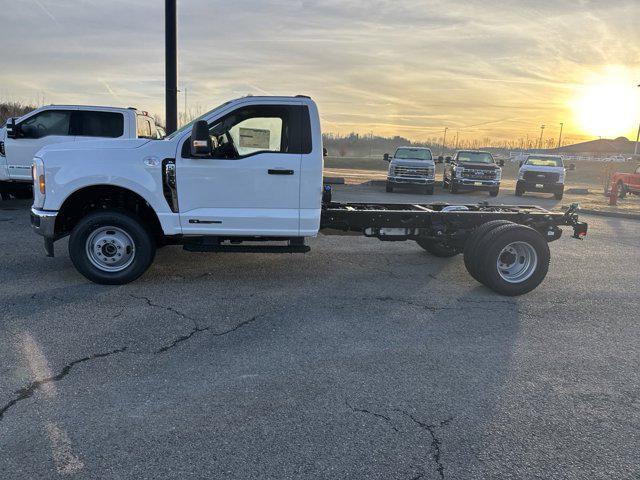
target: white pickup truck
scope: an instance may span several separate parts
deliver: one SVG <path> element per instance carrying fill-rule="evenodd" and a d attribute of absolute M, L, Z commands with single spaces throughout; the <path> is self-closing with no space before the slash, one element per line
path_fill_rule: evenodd
<path fill-rule="evenodd" d="M 421 186 L 426 194 L 431 195 L 434 193 L 435 177 L 435 163 L 430 149 L 422 147 L 399 147 L 392 157 L 385 153 L 383 159 L 389 162 L 386 185 L 386 192 L 393 192 L 394 186 L 405 185 L 414 185 Z"/>
<path fill-rule="evenodd" d="M 316 236 L 320 231 L 345 234 L 356 232 L 383 240 L 413 240 L 431 254 L 447 258 L 463 252 L 466 266 L 471 275 L 495 291 L 507 295 L 519 295 L 535 288 L 547 274 L 550 253 L 547 243 L 560 237 L 560 225 L 573 225 L 575 238 L 586 235 L 587 225 L 579 222 L 575 206 L 564 213 L 547 211 L 538 207 L 475 205 L 348 203 L 331 202 L 331 189 L 323 184 L 323 149 L 319 115 L 316 105 L 309 97 L 247 97 L 227 102 L 160 141 L 140 139 L 67 143 L 48 147 L 37 154 L 33 162 L 34 200 L 30 219 L 34 230 L 45 237 L 45 251 L 52 257 L 55 241 L 70 234 L 69 255 L 77 270 L 90 280 L 104 284 L 122 284 L 135 280 L 151 266 L 157 246 L 181 244 L 187 251 L 297 253 L 307 252 L 306 237 Z"/>
<path fill-rule="evenodd" d="M 10 194 L 22 198 L 30 198 L 32 187 L 31 166 L 35 155 L 41 148 L 55 144 L 102 138 L 122 139 L 141 138 L 158 138 L 159 134 L 154 121 L 147 113 L 131 108 L 119 108 L 73 105 L 49 105 L 37 109 L 19 118 L 9 118 L 0 132 L 0 193 L 4 199 Z"/>
<path fill-rule="evenodd" d="M 523 196 L 526 191 L 553 193 L 556 200 L 561 200 L 563 196 L 566 172 L 562 157 L 557 155 L 530 154 L 525 160 L 520 162 L 520 166 L 518 174 L 515 192 L 515 196 Z"/>

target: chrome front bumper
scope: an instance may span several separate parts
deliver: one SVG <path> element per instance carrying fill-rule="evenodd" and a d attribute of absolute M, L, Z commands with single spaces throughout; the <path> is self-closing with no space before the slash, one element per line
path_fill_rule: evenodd
<path fill-rule="evenodd" d="M 408 177 L 392 176 L 388 176 L 386 181 L 393 183 L 415 184 L 424 185 L 433 185 L 435 182 L 435 178 L 421 177 Z"/>
<path fill-rule="evenodd" d="M 31 209 L 31 225 L 33 230 L 40 235 L 46 238 L 51 239 L 55 238 L 55 224 L 58 212 L 41 210 L 33 207 Z"/>

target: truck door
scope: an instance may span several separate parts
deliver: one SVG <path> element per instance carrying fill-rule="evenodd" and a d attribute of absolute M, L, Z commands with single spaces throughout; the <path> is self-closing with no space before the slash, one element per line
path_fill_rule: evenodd
<path fill-rule="evenodd" d="M 212 157 L 202 158 L 191 158 L 188 139 L 184 142 L 177 160 L 177 185 L 181 225 L 184 234 L 271 236 L 298 236 L 300 215 L 301 123 L 302 108 L 299 103 L 243 106 L 209 123 L 213 149 Z"/>
<path fill-rule="evenodd" d="M 13 180 L 31 180 L 31 167 L 34 155 L 44 146 L 57 143 L 74 141 L 75 137 L 70 134 L 70 119 L 72 111 L 53 109 L 42 111 L 31 116 L 17 124 L 18 132 L 17 138 L 6 138 L 5 143 L 5 152 L 9 177 Z"/>

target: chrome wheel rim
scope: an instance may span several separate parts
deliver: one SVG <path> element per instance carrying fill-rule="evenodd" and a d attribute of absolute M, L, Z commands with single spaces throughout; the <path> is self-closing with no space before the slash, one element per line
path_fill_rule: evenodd
<path fill-rule="evenodd" d="M 508 244 L 503 248 L 498 256 L 497 263 L 497 269 L 499 274 L 502 279 L 509 283 L 520 283 L 530 278 L 536 270 L 538 262 L 537 254 L 535 248 L 528 243 L 519 241 Z"/>
<path fill-rule="evenodd" d="M 101 270 L 107 272 L 118 272 L 123 270 L 130 266 L 134 260 L 135 256 L 135 245 L 131 236 L 125 231 L 119 227 L 105 226 L 97 229 L 91 233 L 86 242 L 86 253 L 92 265 Z"/>

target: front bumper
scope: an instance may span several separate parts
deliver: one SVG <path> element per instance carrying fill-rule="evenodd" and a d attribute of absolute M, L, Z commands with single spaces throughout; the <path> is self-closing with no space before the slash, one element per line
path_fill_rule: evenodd
<path fill-rule="evenodd" d="M 456 186 L 461 189 L 489 190 L 495 189 L 500 187 L 500 180 L 478 180 L 462 178 L 456 178 L 452 180 Z"/>
<path fill-rule="evenodd" d="M 31 225 L 33 230 L 47 239 L 55 239 L 55 225 L 58 212 L 54 211 L 49 211 L 38 209 L 31 207 Z"/>
<path fill-rule="evenodd" d="M 564 190 L 564 183 L 539 183 L 526 181 L 522 180 L 517 180 L 517 188 L 527 191 L 547 193 L 558 193 Z"/>
<path fill-rule="evenodd" d="M 386 181 L 393 183 L 403 184 L 426 185 L 435 185 L 435 178 L 421 177 L 406 177 L 388 176 Z"/>

